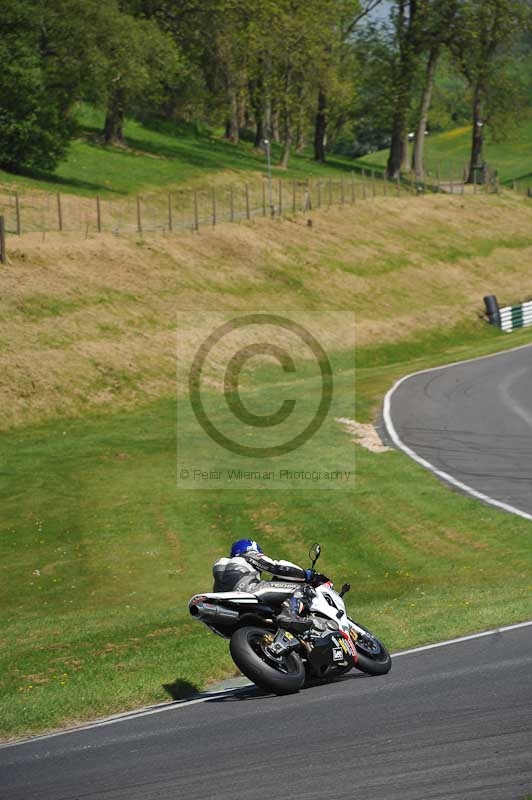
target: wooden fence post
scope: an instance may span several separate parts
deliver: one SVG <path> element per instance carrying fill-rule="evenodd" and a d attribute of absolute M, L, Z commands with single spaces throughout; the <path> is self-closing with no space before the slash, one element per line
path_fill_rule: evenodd
<path fill-rule="evenodd" d="M 16 222 L 16 231 L 17 235 L 21 235 L 21 222 L 20 205 L 19 194 L 17 191 L 15 194 L 15 200 Z"/>
<path fill-rule="evenodd" d="M 266 217 L 266 185 L 263 179 L 262 186 L 262 207 L 263 217 Z"/>
<path fill-rule="evenodd" d="M 400 196 L 400 171 L 397 176 L 396 188 L 397 196 Z"/>
<path fill-rule="evenodd" d="M 137 221 L 137 232 L 142 236 L 142 225 L 141 206 L 141 202 L 140 197 L 138 194 L 136 198 Z"/>
<path fill-rule="evenodd" d="M 57 203 L 58 223 L 58 227 L 59 231 L 63 231 L 62 203 L 61 205 L 61 195 L 58 191 L 57 196 Z"/>
<path fill-rule="evenodd" d="M 168 204 L 168 228 L 169 232 L 173 232 L 173 222 L 172 201 L 172 197 L 171 192 L 168 192 L 167 202 Z"/>
<path fill-rule="evenodd" d="M 97 224 L 97 228 L 98 234 L 102 232 L 101 206 L 100 201 L 100 197 L 98 194 L 96 197 L 96 212 Z"/>
<path fill-rule="evenodd" d="M 279 181 L 278 185 L 279 197 L 279 216 L 282 216 L 283 207 L 282 202 L 283 202 L 282 193 L 282 182 L 280 178 Z"/>
<path fill-rule="evenodd" d="M 245 190 L 246 210 L 246 216 L 247 220 L 250 220 L 251 216 L 250 215 L 250 205 L 249 190 L 249 186 L 246 182 L 245 186 Z"/>
<path fill-rule="evenodd" d="M 6 247 L 5 240 L 5 222 L 3 214 L 0 218 L 0 263 L 5 264 L 7 263 Z"/>
<path fill-rule="evenodd" d="M 198 204 L 197 191 L 195 189 L 193 198 L 194 200 L 194 230 L 199 232 Z"/>

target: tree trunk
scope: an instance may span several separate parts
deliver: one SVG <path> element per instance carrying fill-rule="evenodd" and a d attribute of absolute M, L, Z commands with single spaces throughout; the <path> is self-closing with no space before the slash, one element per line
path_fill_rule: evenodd
<path fill-rule="evenodd" d="M 403 109 L 399 109 L 394 115 L 393 121 L 391 142 L 389 155 L 386 170 L 386 178 L 395 180 L 400 177 L 401 167 L 405 159 L 405 133 L 406 129 L 405 112 Z"/>
<path fill-rule="evenodd" d="M 248 92 L 251 107 L 255 124 L 254 146 L 257 148 L 262 146 L 264 139 L 268 138 L 265 132 L 265 114 L 264 89 L 262 80 L 260 78 L 249 82 Z"/>
<path fill-rule="evenodd" d="M 470 160 L 469 173 L 467 180 L 468 183 L 474 183 L 474 168 L 482 164 L 483 154 L 483 131 L 482 116 L 481 112 L 482 108 L 482 86 L 478 81 L 475 86 L 473 102 L 473 120 L 472 143 L 471 156 Z"/>
<path fill-rule="evenodd" d="M 410 168 L 408 161 L 408 136 L 407 123 L 412 91 L 412 85 L 414 77 L 417 46 L 415 20 L 418 8 L 417 0 L 399 0 L 397 18 L 395 23 L 397 40 L 399 45 L 399 60 L 395 85 L 395 97 L 390 150 L 386 170 L 386 177 L 390 179 L 397 179 L 400 175 L 403 166 Z"/>
<path fill-rule="evenodd" d="M 414 144 L 414 149 L 412 163 L 416 179 L 420 179 L 425 176 L 424 161 L 424 147 L 425 133 L 430 107 L 435 75 L 440 49 L 439 45 L 436 45 L 431 48 L 426 70 L 425 80 L 419 112 Z"/>
<path fill-rule="evenodd" d="M 320 86 L 318 97 L 318 107 L 315 121 L 314 144 L 314 159 L 320 163 L 325 163 L 325 140 L 327 128 L 327 117 L 326 113 L 327 105 L 327 99 L 325 94 Z"/>
<path fill-rule="evenodd" d="M 126 106 L 125 99 L 125 90 L 121 87 L 116 87 L 109 97 L 107 107 L 103 133 L 105 145 L 124 145 L 124 140 L 123 129 Z"/>
<path fill-rule="evenodd" d="M 256 118 L 256 124 L 254 142 L 254 147 L 257 148 L 261 147 L 265 139 L 264 128 L 263 118 L 261 114 Z"/>
<path fill-rule="evenodd" d="M 283 143 L 283 151 L 281 160 L 279 166 L 282 168 L 286 169 L 288 166 L 289 157 L 290 153 L 290 149 L 292 142 L 292 125 L 291 120 L 288 114 L 285 120 Z"/>
<path fill-rule="evenodd" d="M 275 106 L 271 108 L 270 120 L 271 130 L 271 137 L 274 142 L 280 143 L 281 139 L 280 133 L 279 118 L 279 113 L 278 108 Z"/>
<path fill-rule="evenodd" d="M 264 130 L 265 138 L 271 141 L 272 137 L 272 106 L 271 99 L 268 95 L 265 100 L 264 113 Z"/>
<path fill-rule="evenodd" d="M 226 138 L 235 144 L 239 142 L 239 107 L 237 93 L 234 85 L 230 82 L 227 89 L 229 106 L 229 116 L 226 121 Z"/>
<path fill-rule="evenodd" d="M 411 173 L 411 162 L 409 158 L 409 134 L 407 129 L 405 128 L 404 132 L 402 149 L 403 155 L 400 169 L 401 173 Z"/>

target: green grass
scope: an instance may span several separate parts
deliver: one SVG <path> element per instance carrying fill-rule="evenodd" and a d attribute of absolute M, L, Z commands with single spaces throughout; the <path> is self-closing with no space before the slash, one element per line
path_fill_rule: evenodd
<path fill-rule="evenodd" d="M 356 487 L 328 490 L 296 489 L 182 490 L 176 482 L 176 442 L 187 442 L 201 464 L 203 447 L 181 407 L 176 431 L 176 400 L 164 399 L 150 406 L 112 416 L 59 421 L 2 435 L 3 464 L 0 497 L 3 511 L 0 541 L 2 630 L 1 679 L 2 734 L 10 736 L 189 693 L 209 680 L 234 671 L 224 642 L 187 617 L 186 602 L 190 594 L 210 588 L 210 565 L 237 535 L 252 535 L 274 555 L 305 563 L 308 545 L 317 540 L 324 546 L 320 568 L 339 582 L 350 580 L 353 587 L 348 599 L 351 611 L 395 649 L 526 618 L 530 614 L 531 558 L 528 523 L 454 493 L 400 453 L 373 454 L 355 446 L 330 416 L 322 432 L 303 454 L 307 467 L 315 469 L 335 465 L 356 470 Z M 456 329 L 438 343 L 427 334 L 409 343 L 335 354 L 339 397 L 335 413 L 353 414 L 351 386 L 356 358 L 357 403 L 362 417 L 397 376 L 429 364 L 487 352 L 532 339 L 529 330 L 508 338 L 481 325 Z M 257 404 L 271 402 L 272 383 L 267 370 L 257 372 L 250 390 Z"/>
<path fill-rule="evenodd" d="M 525 119 L 521 124 L 510 129 L 505 140 L 494 142 L 487 132 L 484 154 L 484 158 L 493 169 L 497 169 L 502 183 L 510 186 L 514 180 L 526 182 L 532 186 L 532 119 Z M 463 173 L 464 167 L 469 161 L 471 146 L 471 126 L 466 126 L 439 134 L 427 136 L 425 146 L 425 162 L 428 170 L 434 175 L 439 167 L 442 178 L 454 177 L 458 181 Z M 383 170 L 388 156 L 388 151 L 380 151 L 358 160 L 357 165 Z"/>
<path fill-rule="evenodd" d="M 14 175 L 0 170 L 0 184 L 13 189 L 19 187 L 68 192 L 87 196 L 116 194 L 124 195 L 186 183 L 205 184 L 210 177 L 220 172 L 233 172 L 235 178 L 251 172 L 267 175 L 266 154 L 254 149 L 250 142 L 244 141 L 235 145 L 223 139 L 221 132 L 186 124 L 173 125 L 160 123 L 157 130 L 128 118 L 124 130 L 127 148 L 102 146 L 103 113 L 89 106 L 82 106 L 78 113 L 80 129 L 79 138 L 72 142 L 68 155 L 52 173 L 26 171 L 21 175 Z M 353 168 L 353 162 L 343 157 L 332 157 L 327 165 L 318 165 L 308 152 L 300 155 L 294 153 L 291 157 L 288 170 L 282 170 L 277 167 L 281 153 L 280 146 L 272 143 L 272 176 L 303 180 L 315 176 L 334 176 Z"/>
<path fill-rule="evenodd" d="M 30 169 L 17 176 L 0 170 L 0 184 L 8 188 L 29 188 L 91 196 L 99 193 L 103 196 L 124 195 L 188 184 L 206 187 L 210 178 L 220 172 L 233 173 L 235 179 L 250 173 L 266 175 L 267 169 L 265 154 L 254 149 L 250 141 L 244 140 L 236 146 L 224 140 L 220 131 L 190 124 L 160 122 L 150 128 L 129 118 L 125 123 L 126 148 L 102 147 L 103 112 L 83 104 L 78 111 L 80 136 L 72 142 L 68 155 L 52 174 Z M 488 133 L 485 154 L 487 162 L 498 170 L 502 182 L 509 185 L 514 181 L 532 185 L 532 120 L 526 120 L 510 130 L 506 139 L 500 142 L 491 142 Z M 281 154 L 280 144 L 272 143 L 272 176 L 296 180 L 335 177 L 346 171 L 372 169 L 382 172 L 389 152 L 381 151 L 356 160 L 330 155 L 325 165 L 316 164 L 309 149 L 291 155 L 288 171 L 277 167 Z M 459 178 L 470 155 L 470 127 L 466 126 L 426 138 L 426 164 L 432 174 L 439 167 L 442 177 Z"/>
<path fill-rule="evenodd" d="M 3 736 L 20 735 L 184 694 L 235 671 L 225 643 L 187 616 L 187 598 L 211 586 L 210 566 L 236 537 L 252 535 L 273 555 L 304 563 L 312 541 L 323 543 L 322 569 L 338 583 L 352 582 L 348 603 L 353 615 L 380 635 L 392 650 L 529 618 L 532 556 L 528 523 L 455 493 L 400 453 L 372 454 L 355 445 L 335 416 L 375 421 L 384 394 L 399 376 L 419 369 L 532 342 L 532 329 L 505 335 L 480 321 L 483 294 L 495 291 L 502 302 L 525 299 L 530 244 L 530 205 L 509 193 L 505 196 L 453 198 L 440 195 L 391 202 L 378 198 L 345 210 L 316 213 L 312 229 L 293 220 L 260 221 L 190 236 L 131 241 L 104 236 L 68 245 L 21 239 L 2 274 L 1 355 L 7 376 L 0 424 L 20 426 L 0 435 L 0 721 Z M 285 462 L 313 470 L 336 468 L 355 472 L 356 483 L 334 488 L 292 483 L 235 488 L 177 483 L 178 463 L 228 467 L 229 458 L 198 432 L 177 373 L 179 395 L 176 400 L 175 327 L 179 308 L 179 353 L 194 352 L 190 329 L 208 327 L 213 313 L 236 315 L 266 308 L 298 318 L 319 314 L 336 377 L 335 405 L 320 433 Z M 245 375 L 246 404 L 257 411 L 276 410 L 283 397 L 296 397 L 307 413 L 316 381 L 307 364 L 295 380 L 270 365 Z M 214 392 L 207 400 L 216 419 L 226 406 Z M 359 346 L 350 349 L 355 311 Z"/>

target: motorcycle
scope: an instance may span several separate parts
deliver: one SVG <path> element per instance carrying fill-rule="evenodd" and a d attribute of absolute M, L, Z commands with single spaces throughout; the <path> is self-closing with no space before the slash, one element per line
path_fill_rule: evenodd
<path fill-rule="evenodd" d="M 282 604 L 286 599 L 286 591 L 268 593 L 268 603 L 248 592 L 216 592 L 194 595 L 189 602 L 189 611 L 192 617 L 203 623 L 216 634 L 230 640 L 230 652 L 235 663 L 244 675 L 262 689 L 280 695 L 294 693 L 313 680 L 331 680 L 355 668 L 370 675 L 384 675 L 391 669 L 391 657 L 383 644 L 368 630 L 347 615 L 343 598 L 350 588 L 350 584 L 344 584 L 340 592 L 336 591 L 331 580 L 314 569 L 321 552 L 320 544 L 315 544 L 308 553 L 312 564 L 310 572 L 311 576 L 295 593 L 301 608 L 306 610 L 305 617 L 290 618 L 283 614 Z"/>

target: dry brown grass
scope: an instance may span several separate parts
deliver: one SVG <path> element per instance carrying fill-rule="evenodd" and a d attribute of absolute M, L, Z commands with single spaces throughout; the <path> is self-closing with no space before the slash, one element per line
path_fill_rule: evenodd
<path fill-rule="evenodd" d="M 440 195 L 420 198 L 380 198 L 348 208 L 314 212 L 312 228 L 303 219 L 263 220 L 171 235 L 155 235 L 144 240 L 108 235 L 82 237 L 65 234 L 32 234 L 7 239 L 10 264 L 0 271 L 0 423 L 3 428 L 23 425 L 50 417 L 126 408 L 176 391 L 176 342 L 182 364 L 193 355 L 199 326 L 208 334 L 211 321 L 204 314 L 260 311 L 297 312 L 298 321 L 317 311 L 322 315 L 320 335 L 325 346 L 333 349 L 354 346 L 371 344 L 404 338 L 417 331 L 452 324 L 482 312 L 482 295 L 495 292 L 504 301 L 518 300 L 531 291 L 527 282 L 532 251 L 532 208 L 526 200 L 480 196 L 463 198 Z M 351 312 L 356 312 L 356 332 L 351 322 Z M 178 368 L 178 385 L 185 378 Z"/>

